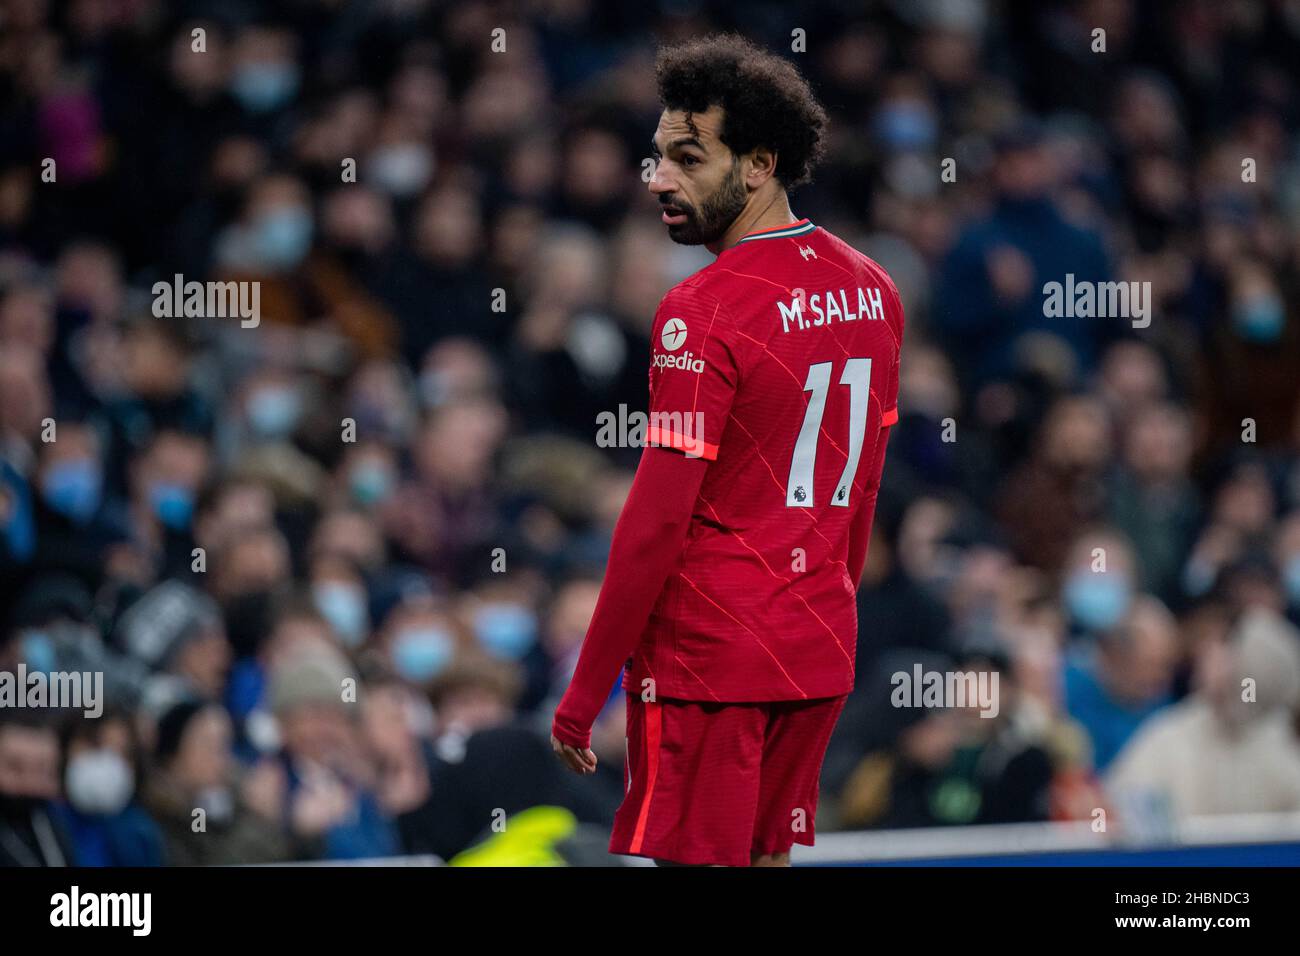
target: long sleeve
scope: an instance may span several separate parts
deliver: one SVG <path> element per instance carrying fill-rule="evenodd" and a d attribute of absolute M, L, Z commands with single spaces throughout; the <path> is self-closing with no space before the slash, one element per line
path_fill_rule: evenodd
<path fill-rule="evenodd" d="M 562 742 L 581 749 L 589 748 L 591 728 L 622 667 L 639 643 L 654 605 L 684 546 L 694 507 L 709 461 L 652 445 L 644 450 L 628 497 L 615 528 L 604 581 L 572 680 L 555 714 L 551 733 Z"/>

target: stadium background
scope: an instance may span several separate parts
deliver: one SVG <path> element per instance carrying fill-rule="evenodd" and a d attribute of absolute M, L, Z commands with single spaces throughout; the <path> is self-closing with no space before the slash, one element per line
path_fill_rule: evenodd
<path fill-rule="evenodd" d="M 791 206 L 884 264 L 900 288 L 908 315 L 900 407 L 860 600 L 859 685 L 826 758 L 819 832 L 956 826 L 1001 851 L 1014 831 L 1043 851 L 1175 843 L 1197 832 L 1210 844 L 1297 841 L 1294 823 L 1260 824 L 1258 814 L 1299 812 L 1300 564 L 1300 142 L 1296 135 L 1300 2 L 910 2 L 816 3 L 594 2 L 2 0 L 0 29 L 0 669 L 103 671 L 110 705 L 101 719 L 0 709 L 0 832 L 30 842 L 28 810 L 49 812 L 69 860 L 92 865 L 366 859 L 404 854 L 468 861 L 603 862 L 603 835 L 622 794 L 622 708 L 614 695 L 596 729 L 597 778 L 569 779 L 550 755 L 545 732 L 594 606 L 608 540 L 640 451 L 597 447 L 597 416 L 645 408 L 647 329 L 661 295 L 712 257 L 667 241 L 642 175 L 658 113 L 652 70 L 655 43 L 731 28 L 791 57 L 812 81 L 833 120 L 828 160 Z M 1000 716 L 890 706 L 890 674 L 996 668 Z M 1042 287 L 1065 279 L 1151 282 L 1151 321 L 1046 317 Z M 174 278 L 260 282 L 261 320 L 155 317 L 153 286 Z M 960 832 L 910 851 L 870 840 L 838 860 L 950 855 Z M 1236 705 L 1242 676 L 1258 681 L 1258 701 Z M 358 678 L 357 703 L 338 700 L 345 677 Z"/>

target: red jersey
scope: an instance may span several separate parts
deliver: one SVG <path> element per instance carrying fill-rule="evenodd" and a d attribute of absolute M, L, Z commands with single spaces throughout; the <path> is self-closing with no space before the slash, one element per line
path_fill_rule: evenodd
<path fill-rule="evenodd" d="M 889 424 L 897 420 L 900 346 L 905 318 L 896 288 L 881 266 L 804 218 L 793 224 L 750 234 L 720 253 L 716 261 L 677 285 L 663 298 L 653 324 L 648 441 L 710 460 L 695 506 L 685 546 L 661 592 L 625 676 L 624 687 L 639 692 L 650 677 L 659 696 L 691 700 L 737 702 L 827 697 L 852 691 L 857 632 L 856 585 L 848 572 L 849 535 L 860 508 L 873 509 Z"/>

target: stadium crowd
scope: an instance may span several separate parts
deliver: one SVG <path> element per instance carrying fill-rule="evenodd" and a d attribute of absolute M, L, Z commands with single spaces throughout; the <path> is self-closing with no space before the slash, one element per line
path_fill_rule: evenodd
<path fill-rule="evenodd" d="M 352 0 L 0 0 L 0 671 L 103 673 L 103 715 L 0 706 L 0 863 L 189 864 L 461 854 L 528 807 L 563 808 L 536 828 L 558 840 L 574 821 L 607 827 L 622 796 L 623 707 L 615 690 L 592 738 L 602 764 L 594 780 L 568 776 L 550 754 L 546 730 L 593 611 L 610 537 L 640 449 L 598 447 L 598 416 L 646 408 L 647 333 L 661 295 L 712 257 L 668 242 L 645 184 L 655 102 L 655 43 L 731 28 L 789 55 L 809 76 L 833 120 L 828 160 L 791 206 L 885 265 L 908 310 L 899 410 L 859 603 L 858 683 L 826 757 L 820 830 L 1090 818 L 1106 807 L 1122 827 L 1197 814 L 1300 810 L 1300 139 L 1297 134 L 1300 9 L 1294 2 L 897 0 L 866 3 Z M 998 713 L 896 706 L 893 675 L 991 670 L 1001 679 Z M 1146 316 L 1048 315 L 1044 284 L 1146 282 Z M 165 314 L 172 281 L 258 282 L 259 319 Z"/>

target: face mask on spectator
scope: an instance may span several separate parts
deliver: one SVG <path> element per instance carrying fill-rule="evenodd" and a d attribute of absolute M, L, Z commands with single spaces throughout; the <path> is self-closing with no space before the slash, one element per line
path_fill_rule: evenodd
<path fill-rule="evenodd" d="M 350 470 L 348 478 L 350 492 L 356 501 L 365 506 L 372 506 L 386 499 L 392 491 L 393 481 L 390 470 L 377 462 L 371 461 L 363 461 Z"/>
<path fill-rule="evenodd" d="M 371 434 L 393 437 L 405 434 L 409 428 L 409 415 L 403 407 L 391 403 L 371 398 L 358 400 L 351 405 L 350 413 L 357 423 L 358 430 Z"/>
<path fill-rule="evenodd" d="M 916 103 L 894 103 L 884 107 L 875 119 L 875 130 L 878 137 L 892 150 L 924 150 L 932 145 L 936 137 L 936 123 L 928 109 Z"/>
<path fill-rule="evenodd" d="M 952 547 L 939 547 L 936 551 L 932 560 L 923 568 L 918 571 L 919 583 L 931 594 L 941 600 L 946 600 L 960 572 L 962 555 L 959 549 Z"/>
<path fill-rule="evenodd" d="M 1239 303 L 1234 307 L 1233 314 L 1234 325 L 1239 335 L 1248 341 L 1260 344 L 1275 343 L 1281 336 L 1285 323 L 1285 314 L 1282 301 L 1277 296 L 1265 295 L 1252 298 Z"/>
<path fill-rule="evenodd" d="M 517 661 L 530 650 L 536 641 L 537 627 L 535 615 L 524 605 L 502 602 L 485 605 L 476 612 L 474 620 L 476 635 L 481 645 L 496 657 Z"/>
<path fill-rule="evenodd" d="M 1300 608 L 1300 553 L 1290 557 L 1285 564 L 1283 570 L 1283 582 L 1288 599 L 1290 607 Z"/>
<path fill-rule="evenodd" d="M 393 644 L 392 658 L 399 673 L 405 678 L 416 683 L 423 683 L 440 673 L 450 662 L 454 653 L 454 643 L 449 632 L 444 629 L 435 627 L 417 627 L 405 629 L 397 634 Z"/>
<path fill-rule="evenodd" d="M 57 662 L 57 655 L 52 641 L 48 634 L 42 631 L 28 631 L 23 638 L 22 643 L 23 660 L 29 670 L 50 673 L 55 669 Z"/>
<path fill-rule="evenodd" d="M 231 82 L 231 91 L 245 109 L 255 113 L 262 113 L 274 110 L 289 102 L 297 92 L 299 81 L 299 73 L 295 64 L 284 62 L 271 63 L 261 62 L 251 62 L 239 66 L 234 72 Z"/>
<path fill-rule="evenodd" d="M 205 789 L 199 793 L 196 799 L 197 806 L 203 809 L 208 819 L 216 823 L 225 823 L 233 817 L 234 811 L 234 799 L 229 789 L 224 787 L 213 787 Z"/>
<path fill-rule="evenodd" d="M 1208 592 L 1215 582 L 1218 570 L 1216 566 L 1201 559 L 1193 558 L 1186 564 L 1182 577 L 1182 585 L 1185 592 L 1191 596 L 1200 596 Z"/>
<path fill-rule="evenodd" d="M 281 270 L 295 267 L 304 259 L 311 246 L 313 227 L 311 215 L 307 210 L 296 206 L 282 206 L 261 214 L 254 225 L 252 239 L 253 250 L 258 259 L 270 268 Z"/>
<path fill-rule="evenodd" d="M 282 438 L 292 433 L 298 422 L 301 414 L 301 398 L 293 387 L 276 385 L 259 388 L 250 396 L 247 411 L 251 426 L 258 435 L 265 438 Z"/>
<path fill-rule="evenodd" d="M 102 488 L 102 473 L 96 461 L 90 457 L 53 463 L 46 471 L 42 483 L 42 493 L 50 507 L 79 524 L 87 521 L 93 516 L 99 505 Z"/>
<path fill-rule="evenodd" d="M 82 813 L 97 815 L 113 815 L 125 808 L 134 792 L 133 773 L 129 764 L 119 753 L 110 749 L 100 749 L 76 755 L 68 762 L 65 783 L 69 802 Z"/>
<path fill-rule="evenodd" d="M 424 188 L 431 177 L 434 163 L 430 150 L 416 143 L 399 143 L 377 149 L 371 156 L 369 162 L 370 180 L 379 188 L 390 195 L 399 199 L 414 195 Z"/>
<path fill-rule="evenodd" d="M 326 582 L 313 586 L 313 597 L 315 605 L 347 647 L 355 648 L 365 640 L 368 628 L 366 593 L 360 588 L 339 582 Z"/>
<path fill-rule="evenodd" d="M 35 550 L 36 534 L 30 498 L 25 494 L 19 494 L 13 486 L 6 483 L 2 464 L 0 464 L 0 559 L 11 556 L 24 562 Z"/>
<path fill-rule="evenodd" d="M 1096 573 L 1085 569 L 1071 574 L 1066 584 L 1064 595 L 1066 606 L 1072 618 L 1088 630 L 1095 631 L 1105 631 L 1117 625 L 1127 611 L 1131 598 L 1130 588 L 1122 576 L 1106 573 Z"/>
<path fill-rule="evenodd" d="M 194 499 L 193 492 L 184 486 L 172 482 L 157 481 L 149 484 L 148 497 L 155 514 L 162 523 L 173 531 L 183 531 L 188 529 L 192 515 Z"/>
<path fill-rule="evenodd" d="M 421 401 L 426 408 L 434 408 L 446 402 L 450 395 L 450 386 L 445 374 L 434 369 L 430 369 L 421 373 L 418 382 L 418 388 Z"/>

